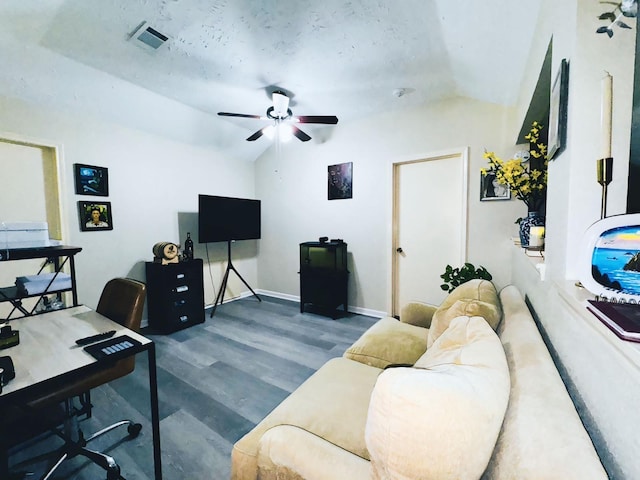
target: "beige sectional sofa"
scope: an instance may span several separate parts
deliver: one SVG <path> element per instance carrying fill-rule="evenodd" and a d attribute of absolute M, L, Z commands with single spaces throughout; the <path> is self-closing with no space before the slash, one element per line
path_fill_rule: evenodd
<path fill-rule="evenodd" d="M 498 294 L 492 283 L 482 280 L 473 280 L 455 289 L 439 307 L 416 303 L 405 306 L 399 321 L 389 317 L 377 322 L 339 358 L 330 360 L 233 446 L 232 480 L 275 479 L 420 479 L 579 480 L 608 478 L 522 297 L 515 287 L 509 285 Z"/>

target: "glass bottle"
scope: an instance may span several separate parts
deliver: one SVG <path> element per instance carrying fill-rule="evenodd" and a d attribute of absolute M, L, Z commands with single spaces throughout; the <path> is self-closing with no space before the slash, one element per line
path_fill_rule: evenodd
<path fill-rule="evenodd" d="M 186 261 L 193 260 L 194 256 L 194 245 L 192 240 L 190 236 L 190 232 L 187 233 L 187 238 L 185 242 L 184 251 L 184 257 Z"/>

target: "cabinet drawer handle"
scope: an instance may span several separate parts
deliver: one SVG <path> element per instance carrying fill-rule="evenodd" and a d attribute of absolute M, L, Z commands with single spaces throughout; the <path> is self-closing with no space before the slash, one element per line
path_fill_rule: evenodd
<path fill-rule="evenodd" d="M 176 287 L 176 292 L 181 293 L 187 291 L 188 291 L 189 287 L 185 285 L 180 286 Z"/>
<path fill-rule="evenodd" d="M 176 279 L 183 279 L 185 278 L 185 274 L 183 273 L 178 274 L 176 275 Z"/>
<path fill-rule="evenodd" d="M 180 316 L 179 319 L 183 323 L 188 321 L 188 316 L 186 315 L 182 315 L 184 316 Z"/>

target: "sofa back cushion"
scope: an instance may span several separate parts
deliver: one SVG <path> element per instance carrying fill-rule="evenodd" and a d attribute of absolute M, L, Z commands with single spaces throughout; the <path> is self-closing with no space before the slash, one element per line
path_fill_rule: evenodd
<path fill-rule="evenodd" d="M 502 318 L 502 310 L 498 294 L 492 282 L 475 278 L 459 286 L 449 294 L 433 314 L 427 340 L 427 348 L 430 348 L 437 339 L 448 327 L 452 319 L 461 316 L 482 316 L 495 331 Z"/>
<path fill-rule="evenodd" d="M 397 368 L 385 370 L 378 378 L 370 402 L 365 433 L 365 439 L 371 460 L 373 479 L 414 479 L 455 480 L 478 479 L 488 464 L 503 420 L 509 397 L 510 384 L 508 368 L 503 348 L 493 329 L 480 317 L 460 317 L 453 320 L 450 326 L 412 368 Z"/>
<path fill-rule="evenodd" d="M 498 333 L 509 361 L 511 384 L 510 400 L 492 458 L 482 480 L 565 480 L 569 479 L 590 480 L 605 480 L 609 478 L 587 433 L 534 320 L 522 296 L 516 287 L 511 285 L 504 288 L 499 294 L 504 310 L 504 320 L 498 329 Z"/>

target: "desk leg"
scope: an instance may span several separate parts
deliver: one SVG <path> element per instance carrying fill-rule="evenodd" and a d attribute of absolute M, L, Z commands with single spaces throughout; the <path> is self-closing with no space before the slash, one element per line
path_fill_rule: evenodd
<path fill-rule="evenodd" d="M 155 347 L 155 343 L 151 343 L 148 349 L 149 371 L 149 380 L 150 394 L 151 410 L 152 432 L 153 440 L 154 460 L 155 480 L 162 480 L 161 452 L 160 439 L 159 412 L 156 363 Z"/>

